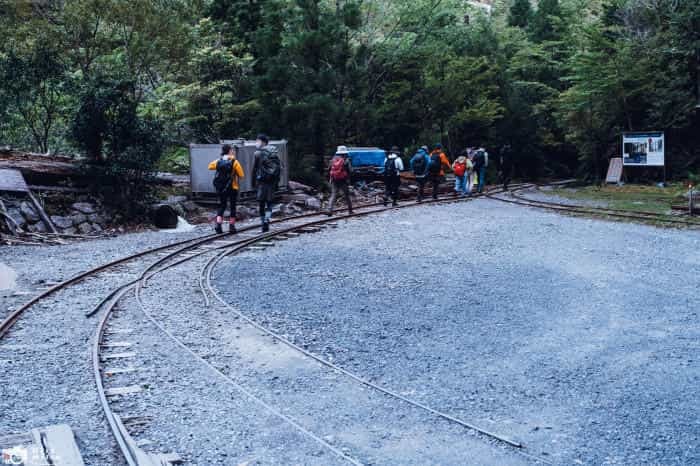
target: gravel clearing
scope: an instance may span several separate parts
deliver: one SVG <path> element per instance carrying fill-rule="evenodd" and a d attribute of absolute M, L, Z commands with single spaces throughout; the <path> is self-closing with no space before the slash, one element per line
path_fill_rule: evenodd
<path fill-rule="evenodd" d="M 121 235 L 102 239 L 75 241 L 61 246 L 0 246 L 0 273 L 6 274 L 3 268 L 8 268 L 17 275 L 13 286 L 0 287 L 0 320 L 4 319 L 10 311 L 21 305 L 37 294 L 55 283 L 65 280 L 82 272 L 118 258 L 163 245 L 207 234 L 213 230 L 207 226 L 198 226 L 193 230 L 175 234 L 164 231 L 151 231 Z"/>
<path fill-rule="evenodd" d="M 546 455 L 556 464 L 700 464 L 700 382 L 698 304 L 700 240 L 699 233 L 571 217 L 485 200 L 468 203 L 407 209 L 342 223 L 339 228 L 293 239 L 261 252 L 247 253 L 225 260 L 216 271 L 217 285 L 227 300 L 263 324 L 348 369 L 413 398 L 494 431 L 522 440 L 533 454 Z M 425 420 L 430 429 L 437 429 L 438 422 Z M 464 464 L 447 459 L 440 464 Z M 487 459 L 480 464 L 500 464 Z"/>
<path fill-rule="evenodd" d="M 364 464 L 492 464 L 510 465 L 529 464 L 526 460 L 511 450 L 480 437 L 465 429 L 433 418 L 425 413 L 359 385 L 263 335 L 221 307 L 206 308 L 197 284 L 196 262 L 168 270 L 151 281 L 143 294 L 144 303 L 155 318 L 195 351 L 268 404 L 283 412 L 326 441 Z M 164 376 L 155 378 L 159 394 L 144 398 L 144 411 L 159 413 L 143 435 L 163 445 L 177 444 L 178 450 L 191 464 L 238 464 L 249 460 L 257 464 L 343 464 L 343 460 L 332 455 L 285 424 L 278 421 L 274 422 L 275 428 L 251 420 L 269 417 L 260 407 L 225 386 L 213 390 L 211 382 L 218 380 L 182 350 L 168 351 L 166 343 L 146 366 L 178 368 L 177 374 L 203 374 L 194 380 L 206 379 L 207 383 L 187 383 L 189 376 L 177 381 L 180 391 Z M 147 325 L 139 324 L 139 337 L 145 347 L 165 338 L 158 331 L 148 334 Z M 182 418 L 202 420 L 183 425 Z"/>
<path fill-rule="evenodd" d="M 29 309 L 0 342 L 0 370 L 5 376 L 0 387 L 0 430 L 2 434 L 21 432 L 51 424 L 66 423 L 74 429 L 80 450 L 87 464 L 102 465 L 121 464 L 99 404 L 92 374 L 90 344 L 98 321 L 85 319 L 85 314 L 115 287 L 135 277 L 140 268 L 154 260 L 151 255 L 135 263 L 118 267 L 63 290 Z M 61 246 L 3 248 L 2 261 L 17 273 L 17 288 L 3 291 L 2 319 L 8 315 L 10 311 L 53 283 L 58 282 L 113 259 L 146 249 L 201 235 L 209 230 L 198 229 L 182 235 L 167 235 L 157 232 L 130 234 L 107 239 L 77 242 Z"/>

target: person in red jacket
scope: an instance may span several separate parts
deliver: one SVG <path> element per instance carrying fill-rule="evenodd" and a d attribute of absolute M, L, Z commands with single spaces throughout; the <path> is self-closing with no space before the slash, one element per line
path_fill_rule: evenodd
<path fill-rule="evenodd" d="M 339 193 L 343 192 L 348 208 L 348 213 L 352 214 L 353 210 L 349 187 L 350 187 L 352 172 L 352 165 L 348 150 L 346 146 L 337 146 L 336 154 L 331 161 L 329 168 L 329 179 L 331 186 L 331 195 L 327 215 L 332 216 L 335 203 Z"/>

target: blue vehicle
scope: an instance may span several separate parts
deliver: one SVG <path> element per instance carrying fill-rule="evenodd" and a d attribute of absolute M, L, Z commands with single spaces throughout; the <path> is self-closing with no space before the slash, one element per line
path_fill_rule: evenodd
<path fill-rule="evenodd" d="M 357 175 L 378 175 L 383 174 L 384 168 L 384 161 L 386 157 L 386 151 L 375 147 L 349 147 L 348 150 L 352 165 L 354 174 Z"/>

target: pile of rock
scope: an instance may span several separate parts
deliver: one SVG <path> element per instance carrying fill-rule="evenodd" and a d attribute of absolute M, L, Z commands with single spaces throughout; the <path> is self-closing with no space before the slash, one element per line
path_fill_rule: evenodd
<path fill-rule="evenodd" d="M 63 215 L 51 215 L 50 218 L 55 227 L 61 232 L 67 234 L 86 234 L 102 232 L 106 227 L 109 221 L 107 215 L 101 211 L 96 204 L 89 202 L 76 202 L 70 205 L 70 210 Z"/>
<path fill-rule="evenodd" d="M 321 209 L 322 203 L 322 197 L 315 189 L 301 183 L 289 181 L 288 186 L 288 192 L 281 197 L 281 201 L 280 212 L 286 215 L 291 215 L 298 214 L 304 211 L 317 211 Z"/>
<path fill-rule="evenodd" d="M 64 215 L 50 215 L 49 218 L 59 232 L 69 234 L 88 234 L 102 232 L 108 222 L 107 217 L 99 212 L 95 204 L 88 202 L 74 202 Z M 33 233 L 48 233 L 49 229 L 29 200 L 21 198 L 5 198 L 7 213 L 22 231 Z"/>

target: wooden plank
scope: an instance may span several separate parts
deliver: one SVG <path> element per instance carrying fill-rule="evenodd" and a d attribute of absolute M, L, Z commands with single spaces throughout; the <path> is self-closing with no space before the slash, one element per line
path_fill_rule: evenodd
<path fill-rule="evenodd" d="M 116 353 L 112 354 L 102 355 L 101 358 L 105 360 L 112 359 L 132 358 L 136 356 L 136 352 L 126 352 L 122 353 Z"/>
<path fill-rule="evenodd" d="M 606 183 L 618 183 L 621 181 L 623 170 L 623 159 L 618 157 L 614 158 L 611 158 L 606 178 Z"/>
<path fill-rule="evenodd" d="M 74 438 L 73 432 L 69 426 L 64 424 L 60 424 L 32 430 L 35 437 L 37 430 L 40 437 L 40 444 L 43 444 L 44 450 L 48 461 L 44 462 L 38 461 L 34 462 L 30 460 L 27 465 L 28 466 L 32 464 L 39 465 L 51 464 L 57 466 L 84 466 L 83 460 Z"/>
<path fill-rule="evenodd" d="M 35 209 L 45 225 L 50 231 L 54 233 L 58 233 L 58 231 L 53 224 L 44 210 L 30 190 L 27 190 L 27 194 L 34 205 Z"/>
<path fill-rule="evenodd" d="M 17 192 L 28 192 L 29 189 L 21 172 L 15 169 L 0 169 L 0 191 Z"/>
<path fill-rule="evenodd" d="M 105 348 L 123 348 L 132 346 L 132 344 L 128 342 L 119 341 L 115 341 L 115 342 L 104 343 L 100 344 L 100 347 Z"/>
<path fill-rule="evenodd" d="M 8 228 L 12 235 L 17 235 L 17 228 L 16 224 L 12 221 L 6 209 L 4 202 L 0 198 L 0 213 L 2 213 L 4 217 L 4 220 Z"/>
<path fill-rule="evenodd" d="M 137 369 L 135 368 L 130 367 L 128 368 L 112 368 L 104 370 L 103 372 L 105 376 L 110 376 L 127 373 L 132 373 L 137 371 Z"/>
<path fill-rule="evenodd" d="M 126 395 L 131 394 L 138 393 L 142 391 L 142 387 L 137 385 L 133 385 L 135 386 L 117 387 L 105 389 L 105 396 L 111 396 Z"/>

